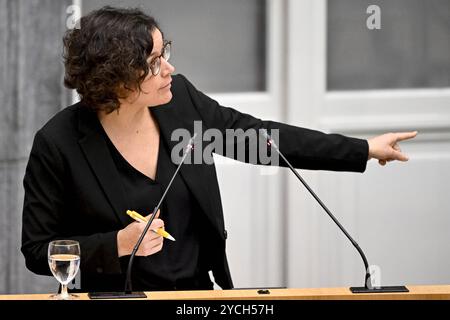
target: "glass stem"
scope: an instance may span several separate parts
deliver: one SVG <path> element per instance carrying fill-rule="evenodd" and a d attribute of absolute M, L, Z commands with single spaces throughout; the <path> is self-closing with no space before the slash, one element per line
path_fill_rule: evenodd
<path fill-rule="evenodd" d="M 62 284 L 61 287 L 61 297 L 62 299 L 66 299 L 69 298 L 68 290 L 67 285 L 68 284 Z"/>

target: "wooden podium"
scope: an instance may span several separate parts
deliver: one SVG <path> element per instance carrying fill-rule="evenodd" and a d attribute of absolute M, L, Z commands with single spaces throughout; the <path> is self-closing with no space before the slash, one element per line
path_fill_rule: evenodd
<path fill-rule="evenodd" d="M 270 289 L 265 290 L 257 289 L 212 290 L 196 291 L 170 291 L 146 292 L 147 296 L 147 300 L 450 300 L 450 285 L 416 286 L 408 286 L 409 292 L 405 293 L 385 293 L 363 294 L 354 294 L 350 292 L 349 288 L 322 288 L 300 289 L 291 288 L 289 289 Z M 50 294 L 26 294 L 16 295 L 12 294 L 10 295 L 0 295 L 0 300 L 48 300 Z M 85 293 L 77 294 L 80 300 L 89 300 L 89 296 Z"/>

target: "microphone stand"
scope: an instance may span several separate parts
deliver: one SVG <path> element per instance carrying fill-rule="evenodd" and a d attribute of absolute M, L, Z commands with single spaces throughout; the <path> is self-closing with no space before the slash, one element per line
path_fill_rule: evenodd
<path fill-rule="evenodd" d="M 130 256 L 126 275 L 125 288 L 124 292 L 92 292 L 87 295 L 92 299 L 112 299 L 143 298 L 147 297 L 145 293 L 141 291 L 135 292 L 132 291 L 132 287 L 131 272 L 134 258 L 157 213 L 173 182 L 186 158 L 189 153 L 194 147 L 193 143 L 198 133 L 194 133 L 193 137 L 189 141 L 188 145 L 185 149 L 183 156 L 178 166 L 156 207 L 154 209 L 140 237 L 134 247 Z"/>
<path fill-rule="evenodd" d="M 365 275 L 365 287 L 351 287 L 350 290 L 354 293 L 375 293 L 398 292 L 408 292 L 409 290 L 404 286 L 391 286 L 373 287 L 371 280 L 371 275 L 369 271 L 369 265 L 366 257 L 363 251 L 358 244 L 350 235 L 326 206 L 315 193 L 306 182 L 295 169 L 287 159 L 281 152 L 276 144 L 272 139 L 265 129 L 259 130 L 267 140 L 268 146 L 273 147 L 279 155 L 285 162 L 289 168 L 295 175 L 314 198 L 345 235 L 352 244 L 357 250 L 361 257 L 363 261 L 366 272 Z"/>

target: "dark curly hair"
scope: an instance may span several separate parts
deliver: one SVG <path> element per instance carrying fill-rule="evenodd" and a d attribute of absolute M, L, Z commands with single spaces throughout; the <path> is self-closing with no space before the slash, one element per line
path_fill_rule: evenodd
<path fill-rule="evenodd" d="M 92 12 L 81 18 L 80 28 L 68 30 L 63 38 L 65 73 L 64 83 L 66 87 L 76 90 L 85 104 L 94 111 L 103 110 L 109 113 L 120 108 L 119 98 L 127 98 L 131 90 L 141 90 L 141 85 L 149 72 L 147 60 L 153 49 L 153 41 L 151 34 L 156 28 L 160 29 L 154 18 L 147 15 L 139 9 L 116 8 L 108 6 Z"/>

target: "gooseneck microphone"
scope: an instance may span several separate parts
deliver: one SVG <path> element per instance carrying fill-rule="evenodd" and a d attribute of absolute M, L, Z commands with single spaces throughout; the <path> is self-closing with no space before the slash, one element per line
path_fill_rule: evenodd
<path fill-rule="evenodd" d="M 268 146 L 274 148 L 278 155 L 282 158 L 289 168 L 295 175 L 328 215 L 345 235 L 352 244 L 357 250 L 361 257 L 363 261 L 366 272 L 365 275 L 365 283 L 364 287 L 351 287 L 350 290 L 354 293 L 372 293 L 395 292 L 408 292 L 409 290 L 404 286 L 390 286 L 376 287 L 372 286 L 371 275 L 369 269 L 369 265 L 366 257 L 363 251 L 358 244 L 350 235 L 326 206 L 306 182 L 295 169 L 287 159 L 281 152 L 279 148 L 265 129 L 261 129 L 260 132 L 264 137 L 267 141 Z"/>
<path fill-rule="evenodd" d="M 185 149 L 183 155 L 179 164 L 158 203 L 154 209 L 143 231 L 134 247 L 130 256 L 126 275 L 125 288 L 124 292 L 93 292 L 88 294 L 91 299 L 103 299 L 126 298 L 145 298 L 147 297 L 145 293 L 140 291 L 138 292 L 133 292 L 132 287 L 131 272 L 134 258 L 141 244 L 153 221 L 174 180 L 178 173 L 187 156 L 194 147 L 194 141 L 197 135 L 195 132 Z"/>

